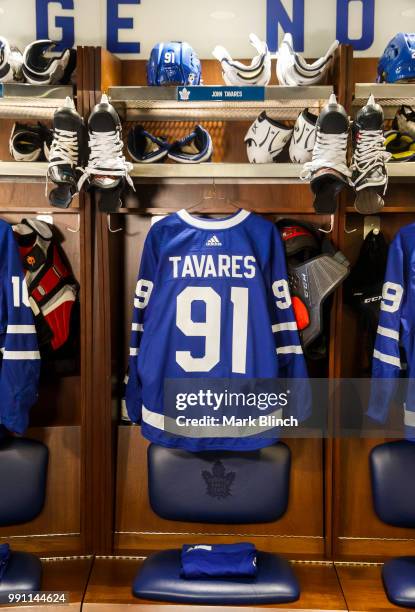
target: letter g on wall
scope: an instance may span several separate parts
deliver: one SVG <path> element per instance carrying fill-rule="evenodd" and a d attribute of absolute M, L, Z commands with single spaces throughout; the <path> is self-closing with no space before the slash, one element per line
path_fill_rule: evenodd
<path fill-rule="evenodd" d="M 49 39 L 49 4 L 58 4 L 65 10 L 74 10 L 74 0 L 36 0 L 36 35 L 37 39 Z M 75 41 L 74 16 L 56 16 L 55 23 L 55 27 L 62 29 L 62 35 L 57 49 L 62 50 L 66 48 L 73 48 Z"/>

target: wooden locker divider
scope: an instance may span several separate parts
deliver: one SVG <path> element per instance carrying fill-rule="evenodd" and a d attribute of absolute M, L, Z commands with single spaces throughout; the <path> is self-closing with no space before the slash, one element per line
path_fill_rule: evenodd
<path fill-rule="evenodd" d="M 147 497 L 146 446 L 138 428 L 119 423 L 117 427 L 116 466 L 117 472 L 115 482 L 110 467 L 105 465 L 106 491 L 114 487 L 114 508 L 108 508 L 102 537 L 106 549 L 109 537 L 110 513 L 113 512 L 114 552 L 128 554 L 176 546 L 192 538 L 208 537 L 211 542 L 226 542 L 236 538 L 249 539 L 265 550 L 278 551 L 292 558 L 331 558 L 331 442 L 322 440 L 286 440 L 293 453 L 293 462 L 290 505 L 287 514 L 278 522 L 265 525 L 209 525 L 173 522 L 159 518 L 151 511 Z M 114 443 L 110 431 L 117 418 L 121 385 L 126 361 L 132 300 L 142 245 L 153 214 L 167 214 L 201 200 L 205 182 L 173 185 L 158 179 L 141 181 L 136 181 L 137 194 L 126 197 L 126 207 L 108 217 L 97 211 L 95 222 L 96 234 L 95 285 L 94 298 L 99 304 L 94 311 L 94 350 L 100 350 L 95 363 L 94 406 L 101 406 L 101 427 L 108 428 L 105 437 L 109 445 Z M 295 216 L 327 226 L 331 223 L 329 216 L 315 216 L 309 186 L 288 179 L 284 184 L 257 184 L 248 181 L 232 180 L 218 188 L 251 209 L 272 219 L 284 216 Z M 96 101 L 111 86 L 145 84 L 145 62 L 132 60 L 120 61 L 105 51 L 96 49 Z M 215 145 L 214 161 L 243 162 L 246 158 L 243 136 L 251 121 L 232 122 L 206 121 Z M 347 88 L 345 82 L 350 69 L 351 50 L 341 46 L 336 59 L 334 88 L 341 102 L 346 105 Z M 192 124 L 188 121 L 172 122 L 166 121 L 145 123 L 153 133 L 164 133 L 173 139 L 189 132 Z M 313 368 L 313 376 L 333 377 L 336 323 L 333 319 L 331 328 L 330 353 L 325 363 Z M 221 83 L 220 66 L 215 60 L 203 62 L 204 83 Z M 199 212 L 210 213 L 229 212 L 229 208 L 204 203 Z M 336 216 L 331 238 L 337 244 L 339 223 Z M 108 231 L 108 223 L 124 231 L 115 234 Z M 128 120 L 124 125 L 124 138 L 128 130 Z"/>
<path fill-rule="evenodd" d="M 88 376 L 87 380 L 89 396 L 89 409 L 86 415 L 85 440 L 85 497 L 87 505 L 85 509 L 85 549 L 90 553 L 108 553 L 111 549 L 111 538 L 112 520 L 111 516 L 112 496 L 110 481 L 112 457 L 111 444 L 111 432 L 108 428 L 107 412 L 105 402 L 101 401 L 100 392 L 103 385 L 104 377 L 102 372 L 103 354 L 106 345 L 105 340 L 101 335 L 105 322 L 101 298 L 102 279 L 98 275 L 99 266 L 98 262 L 102 256 L 100 249 L 102 243 L 96 230 L 96 218 L 92 194 L 84 188 L 84 196 L 89 203 L 88 212 L 89 231 L 88 238 L 90 277 L 89 276 L 90 299 L 88 305 L 89 310 L 87 343 L 89 360 Z M 86 125 L 91 110 L 95 104 L 96 78 L 96 47 L 83 47 L 83 62 L 84 78 L 82 92 L 82 112 Z"/>
<path fill-rule="evenodd" d="M 334 415 L 329 405 L 328 416 L 328 430 L 329 436 L 325 441 L 325 536 L 325 551 L 327 559 L 333 559 L 333 465 L 335 453 L 335 447 L 333 443 Z M 353 58 L 353 48 L 349 45 L 341 45 L 339 51 L 339 61 L 335 63 L 338 87 L 335 91 L 339 103 L 348 109 L 351 99 L 348 84 L 351 78 Z M 336 370 L 336 356 L 338 352 L 338 311 L 341 300 L 341 287 L 335 291 L 331 313 L 330 330 L 329 365 L 328 377 L 332 379 L 337 377 Z M 339 219 L 344 193 L 340 193 L 338 207 L 332 239 L 334 244 L 341 250 L 341 243 Z M 331 393 L 335 395 L 334 391 L 329 387 Z"/>

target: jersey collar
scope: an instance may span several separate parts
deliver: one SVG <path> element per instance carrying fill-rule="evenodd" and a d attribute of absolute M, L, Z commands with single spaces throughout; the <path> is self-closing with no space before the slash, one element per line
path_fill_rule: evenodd
<path fill-rule="evenodd" d="M 250 214 L 250 212 L 242 209 L 238 211 L 230 217 L 222 219 L 204 219 L 193 216 L 183 209 L 177 212 L 177 214 L 184 222 L 196 228 L 208 230 L 218 230 L 231 228 L 239 224 L 247 218 Z"/>

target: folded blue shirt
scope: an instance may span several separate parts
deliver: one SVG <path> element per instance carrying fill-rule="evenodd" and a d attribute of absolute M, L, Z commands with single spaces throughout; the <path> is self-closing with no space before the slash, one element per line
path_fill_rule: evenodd
<path fill-rule="evenodd" d="M 257 572 L 256 559 L 257 549 L 252 543 L 237 543 L 235 544 L 225 544 L 209 545 L 205 544 L 195 545 L 183 545 L 181 557 L 182 567 L 182 577 L 191 579 L 216 578 L 220 578 L 255 577 Z"/>
<path fill-rule="evenodd" d="M 7 568 L 8 563 L 10 559 L 10 548 L 9 544 L 0 544 L 0 580 L 2 579 L 5 572 Z"/>

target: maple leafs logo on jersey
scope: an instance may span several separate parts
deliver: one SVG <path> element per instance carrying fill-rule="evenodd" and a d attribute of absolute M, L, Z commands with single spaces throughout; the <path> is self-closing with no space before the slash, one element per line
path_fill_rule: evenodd
<path fill-rule="evenodd" d="M 231 496 L 231 488 L 236 476 L 235 472 L 230 472 L 226 473 L 225 465 L 218 459 L 213 465 L 212 472 L 205 470 L 201 472 L 207 486 L 207 495 L 217 499 L 224 499 Z"/>
<path fill-rule="evenodd" d="M 179 96 L 181 101 L 188 101 L 190 97 L 190 92 L 186 87 L 180 90 L 179 91 Z"/>

